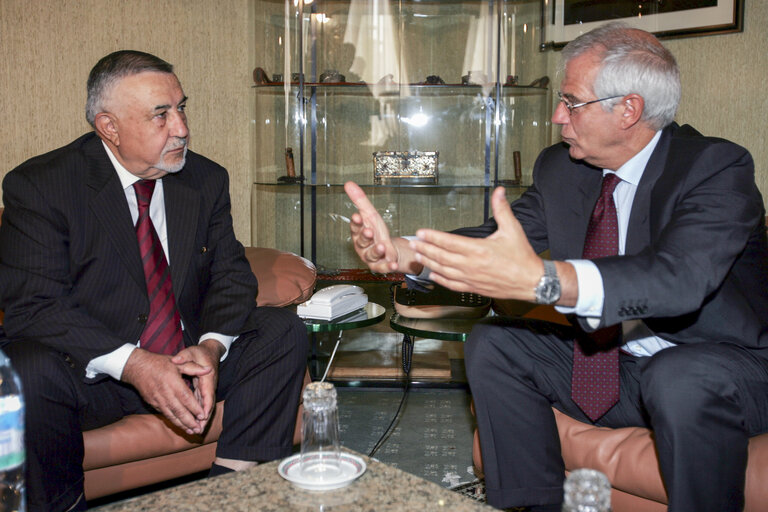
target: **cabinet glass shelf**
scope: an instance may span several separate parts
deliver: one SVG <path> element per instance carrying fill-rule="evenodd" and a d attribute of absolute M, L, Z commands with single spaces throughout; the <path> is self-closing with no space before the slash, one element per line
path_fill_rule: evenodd
<path fill-rule="evenodd" d="M 305 82 L 302 86 L 306 89 L 312 88 L 325 89 L 354 89 L 370 91 L 385 95 L 399 95 L 403 89 L 426 90 L 435 89 L 442 92 L 476 94 L 484 89 L 492 89 L 496 87 L 496 83 L 480 84 L 399 84 L 387 85 L 364 83 L 338 82 Z M 540 86 L 514 85 L 500 84 L 501 88 L 505 93 L 512 94 L 519 92 L 538 92 L 544 95 L 548 89 Z M 285 82 L 274 82 L 266 84 L 261 84 L 250 86 L 255 89 L 276 89 L 283 91 L 285 87 Z M 302 85 L 296 81 L 289 84 L 291 89 L 298 89 Z"/>
<path fill-rule="evenodd" d="M 517 189 L 522 191 L 528 188 L 524 185 L 502 183 L 485 185 L 483 184 L 396 184 L 382 184 L 356 183 L 363 188 L 398 189 L 433 189 L 437 190 L 446 189 L 486 189 L 498 186 L 503 186 L 508 189 Z M 263 182 L 254 182 L 254 185 L 281 187 L 297 187 L 302 185 L 306 187 L 319 188 L 343 188 L 344 183 L 297 183 Z"/>
<path fill-rule="evenodd" d="M 540 52 L 542 0 L 316 0 L 312 1 L 258 0 L 256 4 L 258 83 L 252 85 L 254 150 L 252 156 L 252 244 L 300 253 L 322 269 L 359 268 L 363 266 L 350 246 L 348 221 L 355 209 L 344 192 L 343 183 L 353 181 L 361 185 L 394 235 L 409 235 L 424 226 L 445 230 L 480 224 L 491 215 L 490 194 L 497 184 L 506 187 L 509 200 L 520 196 L 530 182 L 536 155 L 550 143 L 552 92 L 549 87 L 547 54 Z M 374 183 L 374 153 L 437 152 L 437 183 Z M 303 182 L 279 182 L 292 166 Z"/>

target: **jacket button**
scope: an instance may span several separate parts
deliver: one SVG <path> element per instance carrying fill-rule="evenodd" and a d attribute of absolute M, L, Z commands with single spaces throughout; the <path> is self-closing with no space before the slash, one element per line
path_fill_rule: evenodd
<path fill-rule="evenodd" d="M 144 314 L 139 314 L 137 318 L 137 321 L 140 323 L 146 323 L 148 319 L 148 315 Z"/>

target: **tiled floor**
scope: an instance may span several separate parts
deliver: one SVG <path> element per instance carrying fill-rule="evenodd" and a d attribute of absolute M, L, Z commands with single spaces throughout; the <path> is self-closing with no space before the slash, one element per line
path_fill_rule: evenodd
<path fill-rule="evenodd" d="M 472 444 L 474 425 L 469 406 L 470 397 L 465 389 L 428 389 L 410 388 L 407 393 L 401 410 L 391 430 L 373 457 L 442 486 L 450 487 L 475 480 L 472 464 Z M 387 430 L 395 416 L 404 391 L 391 389 L 387 390 L 338 388 L 340 434 L 342 445 L 368 455 Z"/>

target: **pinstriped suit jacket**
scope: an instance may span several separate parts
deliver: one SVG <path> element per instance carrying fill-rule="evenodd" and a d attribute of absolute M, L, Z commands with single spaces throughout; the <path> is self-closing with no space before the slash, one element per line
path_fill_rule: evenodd
<path fill-rule="evenodd" d="M 5 309 L 5 329 L 8 339 L 35 338 L 70 355 L 83 374 L 87 362 L 126 343 L 135 343 L 144 327 L 149 304 L 133 223 L 120 181 L 98 137 L 90 132 L 64 147 L 25 162 L 7 175 L 3 184 L 5 210 L 0 235 L 0 307 Z M 190 150 L 183 171 L 163 177 L 172 281 L 177 304 L 185 329 L 185 344 L 194 343 L 203 332 L 235 335 L 249 330 L 257 292 L 257 283 L 232 228 L 227 170 Z"/>
<path fill-rule="evenodd" d="M 725 140 L 703 136 L 689 126 L 673 124 L 664 129 L 638 186 L 629 221 L 625 255 L 594 260 L 604 280 L 605 302 L 601 325 L 612 325 L 628 319 L 640 318 L 659 336 L 677 343 L 715 342 L 724 341 L 746 346 L 768 358 L 768 259 L 763 200 L 755 184 L 753 159 L 745 149 Z M 552 258 L 557 260 L 581 258 L 588 222 L 601 188 L 602 171 L 571 159 L 566 146 L 559 144 L 544 150 L 534 166 L 533 185 L 511 206 L 534 249 L 539 252 L 549 249 Z M 487 236 L 497 229 L 492 219 L 482 226 L 457 230 L 459 234 L 478 237 Z M 585 331 L 591 329 L 582 321 Z"/>

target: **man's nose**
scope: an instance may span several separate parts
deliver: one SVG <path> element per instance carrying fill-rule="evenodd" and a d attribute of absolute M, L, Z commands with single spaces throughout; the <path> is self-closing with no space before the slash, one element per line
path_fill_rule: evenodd
<path fill-rule="evenodd" d="M 567 108 L 562 101 L 559 101 L 554 111 L 551 119 L 553 124 L 564 125 L 569 123 L 570 119 L 570 115 Z"/>
<path fill-rule="evenodd" d="M 183 112 L 176 111 L 171 117 L 170 135 L 181 138 L 186 138 L 189 133 L 186 116 Z"/>

